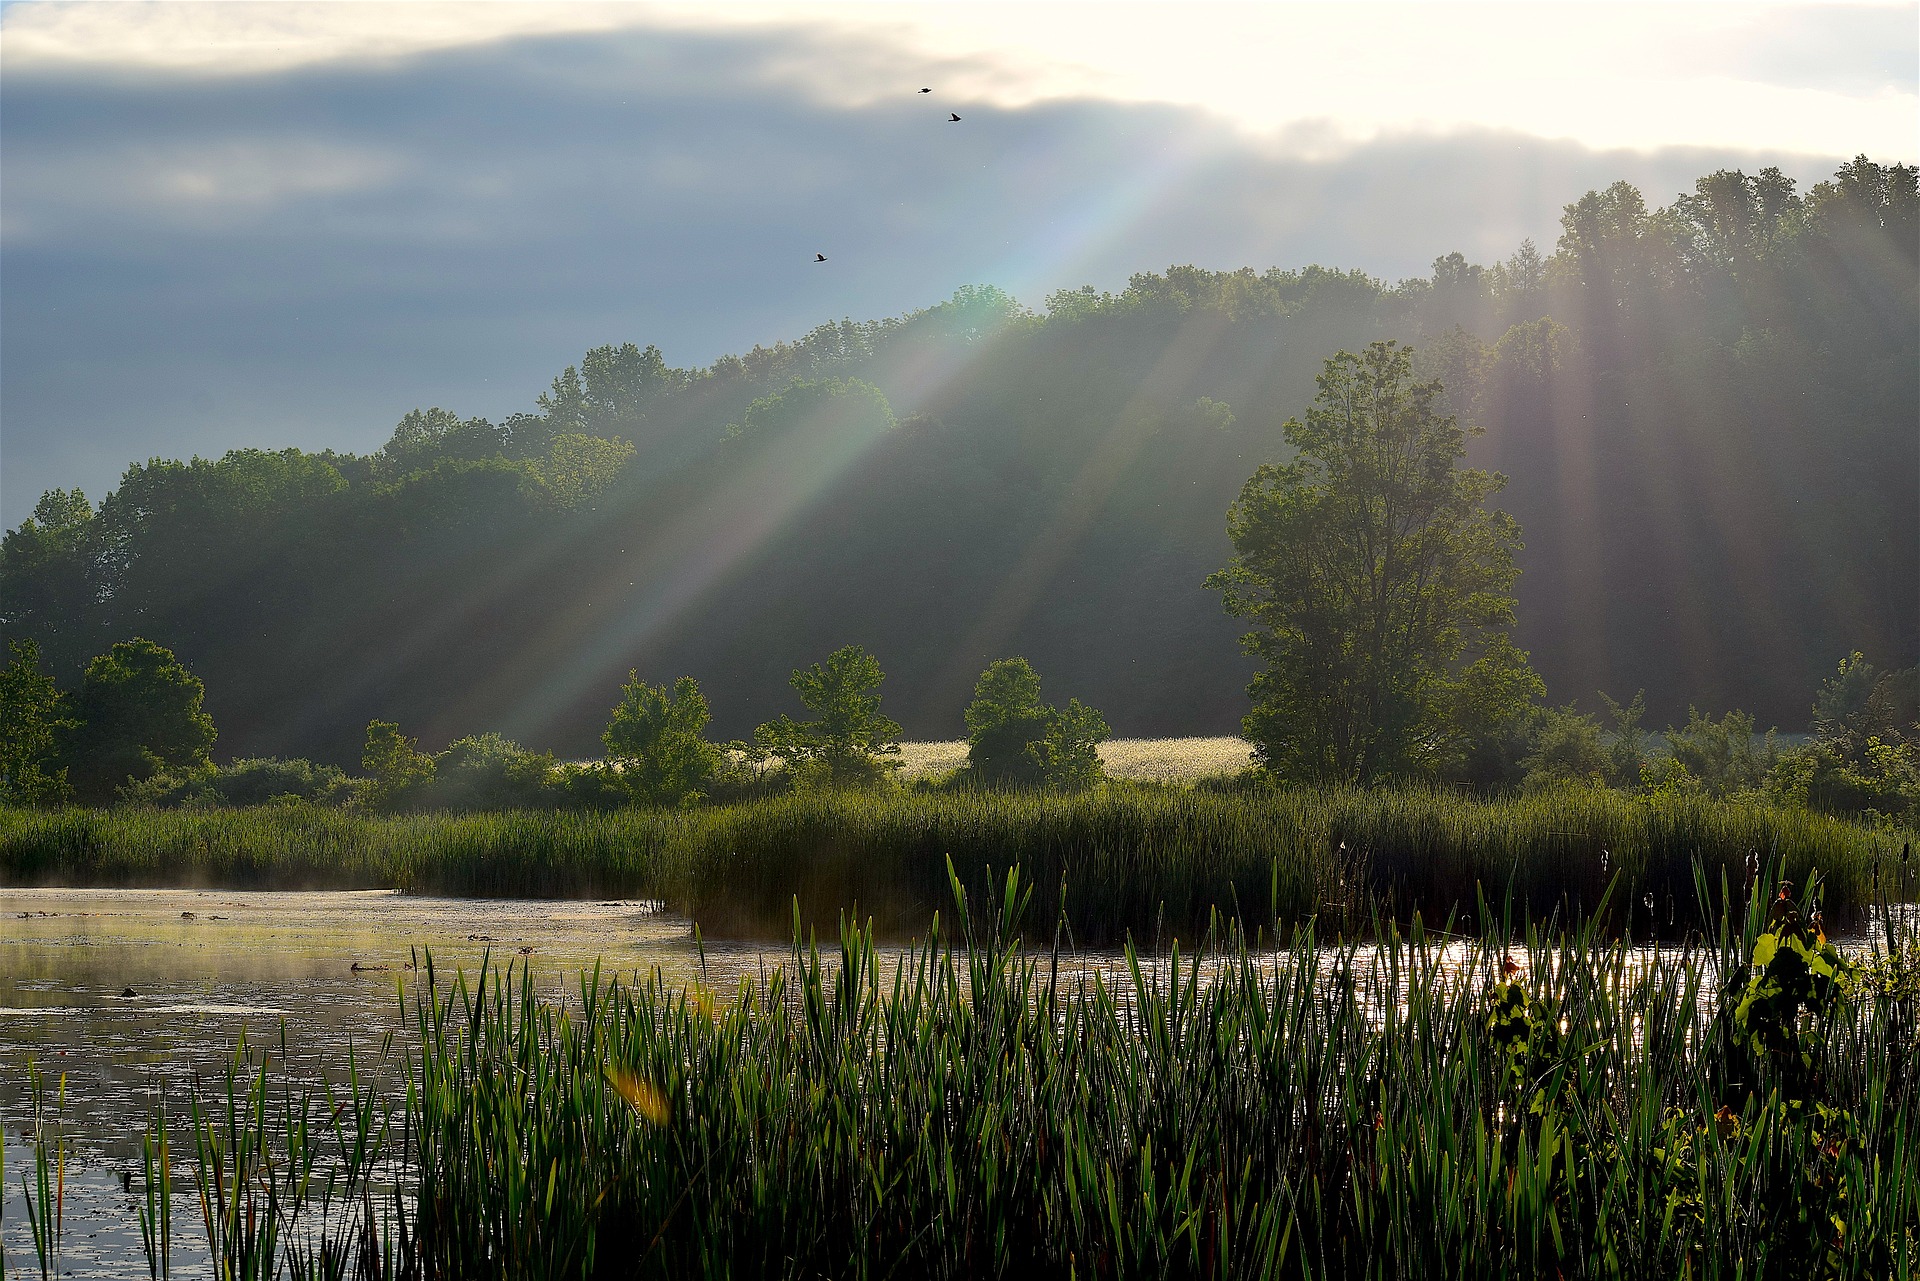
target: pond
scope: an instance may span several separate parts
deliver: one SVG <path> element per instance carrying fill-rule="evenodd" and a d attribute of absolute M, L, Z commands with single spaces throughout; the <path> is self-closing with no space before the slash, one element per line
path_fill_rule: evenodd
<path fill-rule="evenodd" d="M 32 1126 L 31 1062 L 51 1094 L 63 1087 L 62 1127 L 70 1142 L 65 1209 L 68 1226 L 62 1272 L 79 1277 L 145 1274 L 137 1223 L 143 1131 L 162 1095 L 178 1116 L 197 1081 L 215 1087 L 243 1034 L 291 1082 L 342 1078 L 350 1049 L 366 1064 L 393 1033 L 396 1057 L 405 1055 L 406 1007 L 423 976 L 411 966 L 430 952 L 439 972 L 476 971 L 487 957 L 530 967 L 538 985 L 557 997 L 576 990 L 583 968 L 632 979 L 658 967 L 671 985 L 701 980 L 721 994 L 787 960 L 786 945 L 696 943 L 688 921 L 647 902 L 516 901 L 436 898 L 389 892 L 273 892 L 45 889 L 0 891 L 0 1120 L 8 1137 L 0 1235 L 10 1268 L 33 1265 L 19 1179 L 31 1149 L 18 1138 Z M 196 1272 L 199 1208 L 183 1195 L 176 1206 L 176 1263 Z M 1099 969 L 1119 979 L 1120 956 L 1100 953 L 1073 959 L 1072 970 Z M 392 1078 L 392 1062 L 374 1074 Z"/>
<path fill-rule="evenodd" d="M 134 1214 L 144 1130 L 159 1096 L 181 1109 L 197 1080 L 216 1083 L 241 1036 L 267 1049 L 294 1081 L 342 1076 L 349 1048 L 366 1057 L 406 1023 L 400 995 L 420 978 L 409 966 L 430 951 L 437 969 L 476 971 L 486 957 L 531 966 L 537 982 L 557 995 L 575 987 L 583 967 L 630 975 L 659 967 L 671 981 L 699 978 L 702 959 L 687 922 L 648 903 L 467 900 L 407 896 L 388 891 L 299 893 L 168 890 L 53 890 L 0 890 L 0 1122 L 8 1135 L 5 1196 L 0 1231 L 10 1268 L 32 1264 L 19 1179 L 29 1149 L 17 1139 L 32 1123 L 28 1063 L 40 1069 L 49 1095 L 65 1088 L 64 1128 L 73 1149 L 67 1177 L 68 1255 L 62 1266 L 76 1276 L 126 1276 L 145 1271 Z M 705 947 L 707 982 L 723 991 L 787 957 L 787 949 L 733 944 Z M 190 1248 L 199 1210 L 181 1201 L 175 1219 Z M 134 1193 L 122 1190 L 127 1173 L 135 1173 Z M 186 1265 L 196 1257 L 189 1247 L 176 1255 Z"/>

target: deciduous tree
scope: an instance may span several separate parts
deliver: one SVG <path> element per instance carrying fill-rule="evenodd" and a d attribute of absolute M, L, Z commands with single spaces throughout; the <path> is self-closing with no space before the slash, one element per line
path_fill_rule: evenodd
<path fill-rule="evenodd" d="M 1235 559 L 1207 581 L 1223 593 L 1227 610 L 1254 623 L 1243 644 L 1263 665 L 1250 687 L 1254 706 L 1243 725 L 1261 763 L 1284 776 L 1346 783 L 1445 772 L 1465 756 L 1475 734 L 1525 712 L 1543 688 L 1509 640 L 1519 528 L 1511 516 L 1486 506 L 1504 478 L 1461 466 L 1467 432 L 1435 407 L 1442 387 L 1413 379 L 1409 349 L 1387 341 L 1327 360 L 1310 413 L 1283 426 L 1298 455 L 1290 464 L 1264 466 L 1248 481 L 1228 514 Z"/>
<path fill-rule="evenodd" d="M 698 799 L 721 766 L 720 749 L 704 737 L 710 718 L 709 705 L 693 677 L 683 676 L 672 687 L 648 685 L 631 672 L 603 736 L 608 763 L 617 769 L 621 782 L 633 796 L 649 804 L 676 805 Z"/>
<path fill-rule="evenodd" d="M 794 671 L 789 683 L 816 719 L 799 723 L 783 715 L 757 729 L 756 742 L 770 753 L 784 758 L 792 766 L 818 765 L 835 784 L 870 781 L 897 767 L 900 734 L 900 724 L 881 714 L 878 687 L 885 678 L 875 657 L 859 645 L 848 645 L 808 668 Z"/>
<path fill-rule="evenodd" d="M 172 651 L 143 638 L 118 643 L 90 662 L 72 699 L 73 727 L 68 733 L 67 756 L 70 782 L 83 801 L 110 801 L 121 786 L 166 771 L 184 773 L 208 766 L 216 732 L 212 719 L 203 710 L 204 687 L 200 679 L 179 662 Z"/>

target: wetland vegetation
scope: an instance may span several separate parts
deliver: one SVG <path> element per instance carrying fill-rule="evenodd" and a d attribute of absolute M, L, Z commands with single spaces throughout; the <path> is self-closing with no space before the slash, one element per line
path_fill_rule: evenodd
<path fill-rule="evenodd" d="M 939 925 L 884 966 L 869 932 L 845 924 L 826 952 L 797 940 L 789 962 L 733 991 L 584 975 L 574 1002 L 546 1000 L 515 968 L 423 976 L 405 1035 L 386 1048 L 405 1062 L 405 1091 L 380 1091 L 357 1077 L 325 1090 L 291 1085 L 254 1049 L 149 1131 L 140 1228 L 154 1276 L 166 1275 L 170 1242 L 202 1235 L 220 1277 L 1068 1276 L 1253 1277 L 1912 1277 L 1920 1266 L 1920 952 L 1887 921 L 1889 953 L 1863 964 L 1840 955 L 1820 932 L 1811 898 L 1785 899 L 1767 868 L 1734 913 L 1710 917 L 1686 948 L 1641 953 L 1578 923 L 1550 932 L 1496 928 L 1472 944 L 1382 926 L 1377 943 L 1328 946 L 1309 929 L 1272 951 L 1227 928 L 1160 959 L 1128 951 L 1116 980 L 1060 970 L 1058 944 L 1023 946 L 1044 893 L 1014 877 L 969 897 L 955 882 Z M 41 1266 L 57 1267 L 57 1155 L 50 1128 L 22 1144 Z M 165 1181 L 191 1190 L 184 1223 Z"/>
<path fill-rule="evenodd" d="M 1113 783 L 1091 794 L 896 789 L 790 795 L 702 807 L 375 815 L 300 804 L 231 809 L 0 810 L 0 875 L 13 885 L 194 885 L 239 888 L 401 888 L 420 893 L 509 897 L 652 897 L 688 914 L 713 934 L 785 935 L 797 900 L 807 921 L 829 925 L 844 907 L 872 917 L 886 935 L 917 934 L 945 898 L 948 861 L 969 883 L 1014 866 L 1060 901 L 1075 939 L 1087 946 L 1198 937 L 1215 911 L 1241 920 L 1361 924 L 1371 912 L 1472 915 L 1477 894 L 1512 895 L 1535 914 L 1591 909 L 1612 877 L 1621 879 L 1609 918 L 1616 929 L 1641 935 L 1690 927 L 1694 860 L 1745 885 L 1758 858 L 1779 858 L 1799 884 L 1820 873 L 1830 920 L 1856 920 L 1877 894 L 1905 902 L 1920 888 L 1907 829 L 1859 823 L 1760 800 L 1673 794 L 1635 797 L 1578 785 L 1495 799 L 1429 789 L 1205 788 Z"/>

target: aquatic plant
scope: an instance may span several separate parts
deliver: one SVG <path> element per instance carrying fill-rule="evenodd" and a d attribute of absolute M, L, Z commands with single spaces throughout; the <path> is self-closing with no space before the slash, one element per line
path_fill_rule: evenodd
<path fill-rule="evenodd" d="M 1770 919 L 1776 873 L 1764 869 L 1747 895 L 1715 885 L 1736 906 L 1686 949 L 1639 953 L 1584 922 L 1555 932 L 1509 927 L 1503 906 L 1488 937 L 1471 943 L 1382 923 L 1378 943 L 1328 946 L 1309 929 L 1266 951 L 1221 921 L 1196 949 L 1126 953 L 1119 983 L 1079 966 L 1071 949 L 1024 944 L 1036 889 L 1015 874 L 968 895 L 955 877 L 939 924 L 902 956 L 881 954 L 870 930 L 845 923 L 825 952 L 798 928 L 790 962 L 732 994 L 583 975 L 575 1000 L 548 1003 L 514 967 L 450 976 L 423 965 L 399 1124 L 363 1088 L 268 1110 L 266 1074 L 229 1073 L 231 1145 L 291 1168 L 321 1110 L 340 1120 L 334 1152 L 357 1151 L 365 1210 L 332 1233 L 333 1254 L 282 1249 L 280 1275 L 391 1277 L 817 1276 L 1530 1277 L 1757 1276 L 1911 1278 L 1920 1267 L 1920 1085 L 1891 1069 L 1890 1047 L 1919 1033 L 1913 1004 L 1839 984 L 1814 1001 L 1741 1006 L 1726 997 L 1781 976 L 1782 940 L 1813 918 L 1817 888 L 1791 903 L 1801 925 Z M 1789 1032 L 1806 1070 L 1742 1050 L 1758 1020 Z M 262 1239 L 267 1215 L 235 1219 Z M 203 1152 L 194 1179 L 221 1181 Z"/>
<path fill-rule="evenodd" d="M 968 883 L 1017 862 L 1037 885 L 1065 887 L 1066 926 L 1080 945 L 1198 938 L 1214 912 L 1251 924 L 1317 918 L 1324 935 L 1364 926 L 1375 909 L 1404 922 L 1415 909 L 1474 928 L 1480 890 L 1543 920 L 1552 911 L 1591 914 L 1610 880 L 1622 879 L 1606 918 L 1614 931 L 1675 936 L 1699 926 L 1691 870 L 1696 859 L 1743 890 L 1762 858 L 1779 858 L 1797 883 L 1819 873 L 1829 922 L 1860 920 L 1876 895 L 1909 901 L 1920 893 L 1920 865 L 1894 857 L 1904 833 L 1748 800 L 1685 795 L 1638 799 L 1578 786 L 1489 800 L 1434 790 L 1287 789 L 1225 794 L 1180 787 L 1116 784 L 1082 797 L 1033 792 L 932 792 L 909 789 L 781 796 L 705 808 L 373 816 L 300 805 L 231 811 L 0 809 L 0 881 L 11 884 L 224 886 L 234 888 L 401 888 L 417 892 L 492 897 L 653 897 L 694 915 L 710 935 L 782 936 L 797 897 L 804 919 L 827 929 L 847 909 L 895 938 L 920 933 L 945 897 L 948 860 Z"/>

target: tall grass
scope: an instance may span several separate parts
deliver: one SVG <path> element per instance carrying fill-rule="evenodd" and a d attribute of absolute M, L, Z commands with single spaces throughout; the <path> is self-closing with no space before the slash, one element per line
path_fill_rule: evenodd
<path fill-rule="evenodd" d="M 1830 922 L 1853 920 L 1872 898 L 1876 866 L 1889 897 L 1914 898 L 1920 865 L 1899 862 L 1900 834 L 1755 801 L 1676 797 L 1641 799 L 1583 788 L 1495 800 L 1427 790 L 1295 790 L 1229 795 L 1173 787 L 1115 786 L 1089 794 L 887 791 L 800 795 L 694 809 L 376 817 L 305 806 L 231 810 L 0 811 L 0 879 L 10 884 L 201 885 L 241 888 L 400 888 L 416 892 L 487 896 L 651 896 L 692 914 L 711 935 L 782 935 L 796 897 L 805 920 L 829 926 L 844 908 L 897 937 L 921 931 L 945 896 L 948 860 L 970 884 L 1016 864 L 1061 904 L 1076 943 L 1194 939 L 1215 911 L 1245 921 L 1319 919 L 1327 931 L 1362 924 L 1376 906 L 1403 921 L 1416 908 L 1435 921 L 1453 912 L 1470 927 L 1477 893 L 1513 900 L 1532 915 L 1592 911 L 1609 880 L 1623 878 L 1607 919 L 1615 930 L 1677 934 L 1697 925 L 1690 871 L 1695 860 L 1744 887 L 1759 859 L 1779 858 L 1797 882 L 1822 874 Z"/>
<path fill-rule="evenodd" d="M 1009 876 L 1002 894 L 954 905 L 925 940 L 889 967 L 865 930 L 843 927 L 830 954 L 796 943 L 791 963 L 728 998 L 650 980 L 634 987 L 586 975 L 571 1009 L 541 1002 L 525 975 L 491 968 L 472 978 L 428 973 L 413 1010 L 416 1045 L 397 1122 L 357 1087 L 344 1099 L 271 1094 L 266 1076 L 236 1063 L 217 1125 L 220 1150 L 258 1154 L 245 1183 L 201 1151 L 197 1181 L 222 1191 L 221 1254 L 264 1276 L 455 1277 L 1775 1277 L 1912 1278 L 1920 1268 L 1920 1088 L 1911 1065 L 1917 1012 L 1906 990 L 1863 985 L 1842 1001 L 1771 1007 L 1765 1027 L 1737 1014 L 1718 988 L 1742 986 L 1769 920 L 1767 886 L 1687 951 L 1646 959 L 1586 926 L 1554 935 L 1493 933 L 1468 949 L 1386 929 L 1378 946 L 1324 947 L 1307 931 L 1278 953 L 1253 952 L 1229 930 L 1214 949 L 1153 963 L 1128 950 L 1121 980 L 1062 976 L 1057 952 L 1021 946 L 1028 894 Z M 274 1195 L 309 1163 L 321 1115 L 332 1118 L 328 1164 L 365 1207 L 334 1221 L 325 1257 L 294 1229 L 307 1203 Z"/>

